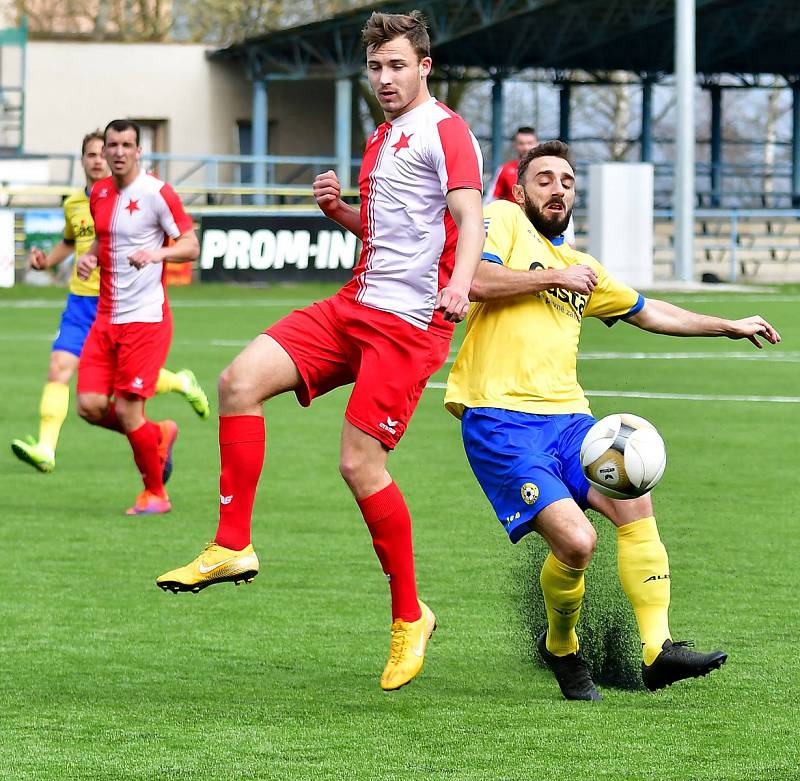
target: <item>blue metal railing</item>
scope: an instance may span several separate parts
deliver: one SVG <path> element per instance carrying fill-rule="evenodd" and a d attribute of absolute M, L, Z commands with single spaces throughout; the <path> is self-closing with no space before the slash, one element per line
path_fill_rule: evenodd
<path fill-rule="evenodd" d="M 770 230 L 776 224 L 784 227 L 788 224 L 796 222 L 800 223 L 800 209 L 696 209 L 694 213 L 695 219 L 695 238 L 708 236 L 707 227 L 698 233 L 697 227 L 705 222 L 716 222 L 721 228 L 724 224 L 728 229 L 719 231 L 710 235 L 720 237 L 720 241 L 713 243 L 704 243 L 703 250 L 722 250 L 729 253 L 729 281 L 734 282 L 738 279 L 739 260 L 743 251 L 741 226 L 743 221 L 756 221 L 760 224 L 767 224 L 768 230 L 760 235 L 747 232 L 746 236 L 765 242 L 759 246 L 761 251 L 775 251 L 769 244 L 770 237 L 775 238 L 785 235 L 779 230 Z M 671 209 L 654 209 L 654 219 L 672 223 L 673 213 Z M 797 252 L 800 257 L 800 235 L 797 235 Z M 795 250 L 782 245 L 781 250 L 791 253 Z"/>
<path fill-rule="evenodd" d="M 297 155 L 201 155 L 154 153 L 143 156 L 144 164 L 174 185 L 206 186 L 210 192 L 217 188 L 243 186 L 258 187 L 253 180 L 254 167 L 263 166 L 266 171 L 266 186 L 295 185 L 310 185 L 318 171 L 337 167 L 337 158 L 332 155 L 305 156 Z M 777 163 L 769 167 L 756 163 L 723 163 L 717 169 L 707 162 L 697 162 L 695 169 L 696 205 L 701 208 L 797 208 L 800 204 L 800 194 L 792 192 L 792 169 L 789 163 Z M 51 184 L 78 185 L 82 177 L 78 154 L 42 154 L 51 161 Z M 654 206 L 663 209 L 671 207 L 674 167 L 670 162 L 654 163 Z M 578 161 L 577 168 L 579 178 L 585 181 L 590 162 Z M 354 174 L 360 165 L 360 158 L 353 158 L 350 163 Z M 585 188 L 577 203 L 584 206 Z M 712 168 L 715 172 L 716 187 L 712 187 Z M 486 171 L 487 182 L 493 172 Z"/>

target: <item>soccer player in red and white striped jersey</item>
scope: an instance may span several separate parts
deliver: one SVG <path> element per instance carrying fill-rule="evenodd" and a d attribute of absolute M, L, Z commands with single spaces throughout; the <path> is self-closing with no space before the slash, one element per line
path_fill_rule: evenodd
<path fill-rule="evenodd" d="M 435 615 L 417 596 L 409 510 L 401 493 L 386 469 L 388 455 L 404 433 L 428 378 L 445 363 L 454 324 L 467 315 L 469 287 L 480 257 L 484 238 L 481 197 L 481 154 L 475 138 L 461 117 L 430 96 L 426 80 L 431 69 L 430 42 L 422 14 L 385 14 L 375 12 L 364 29 L 369 81 L 387 119 L 368 139 L 359 178 L 360 211 L 342 202 L 338 178 L 331 170 L 317 177 L 313 190 L 321 211 L 363 240 L 362 254 L 351 281 L 332 297 L 287 316 L 256 338 L 224 372 L 220 380 L 220 521 L 215 540 L 190 564 L 160 576 L 156 583 L 166 591 L 196 591 L 217 582 L 251 580 L 260 566 L 250 540 L 251 510 L 264 458 L 265 440 L 262 402 L 292 389 L 302 405 L 336 387 L 354 382 L 343 425 L 340 470 L 362 513 L 392 593 L 391 653 L 380 682 L 384 690 L 396 689 L 412 680 L 422 666 L 426 644 L 435 626 Z"/>
<path fill-rule="evenodd" d="M 190 220 L 172 187 L 140 169 L 139 126 L 128 120 L 113 120 L 105 129 L 104 153 L 112 175 L 95 183 L 90 193 L 90 207 L 97 237 L 90 250 L 78 259 L 78 276 L 85 280 L 96 266 L 100 266 L 100 291 L 97 316 L 83 348 L 78 371 L 78 413 L 89 422 L 126 434 L 145 487 L 127 513 L 131 515 L 169 512 L 171 506 L 163 484 L 171 472 L 171 449 L 178 432 L 174 421 L 151 422 L 144 415 L 145 400 L 154 395 L 159 372 L 169 351 L 172 333 L 172 319 L 164 282 L 164 260 L 191 261 L 199 255 L 199 245 Z M 167 248 L 168 238 L 176 240 Z"/>

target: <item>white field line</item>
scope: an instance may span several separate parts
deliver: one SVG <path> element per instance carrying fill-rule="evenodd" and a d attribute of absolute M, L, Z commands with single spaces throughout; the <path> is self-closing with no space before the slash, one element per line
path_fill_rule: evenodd
<path fill-rule="evenodd" d="M 635 391 L 601 390 L 584 390 L 585 394 L 590 397 L 626 398 L 694 401 L 714 401 L 768 403 L 800 403 L 800 397 L 790 396 L 724 395 L 690 394 L 666 393 Z M 446 383 L 429 382 L 426 387 L 430 389 L 446 389 Z"/>
<path fill-rule="evenodd" d="M 579 360 L 597 361 L 610 360 L 616 361 L 627 360 L 733 360 L 800 363 L 800 351 L 781 351 L 777 352 L 767 349 L 759 351 L 755 347 L 752 351 L 692 352 L 579 352 L 578 356 Z M 451 353 L 445 363 L 453 363 L 456 353 Z"/>
<path fill-rule="evenodd" d="M 198 300 L 170 301 L 170 306 L 175 309 L 210 308 L 237 308 L 248 307 L 257 308 L 294 307 L 306 306 L 312 303 L 313 299 L 272 299 L 268 300 L 246 299 L 196 299 Z M 62 299 L 25 299 L 6 301 L 0 300 L 0 309 L 63 309 L 66 300 L 66 296 Z"/>
<path fill-rule="evenodd" d="M 664 299 L 672 302 L 689 304 L 696 303 L 743 303 L 747 304 L 764 303 L 791 303 L 800 302 L 800 294 L 780 294 L 772 295 L 761 293 L 749 293 L 745 292 L 736 294 L 724 293 L 709 295 L 673 294 L 657 292 L 653 295 L 645 296 L 645 298 Z"/>

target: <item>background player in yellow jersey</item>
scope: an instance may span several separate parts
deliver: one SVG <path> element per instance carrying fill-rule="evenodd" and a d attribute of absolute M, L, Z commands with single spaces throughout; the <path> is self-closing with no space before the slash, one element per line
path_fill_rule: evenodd
<path fill-rule="evenodd" d="M 562 235 L 574 207 L 575 177 L 565 144 L 555 140 L 534 148 L 521 161 L 515 194 L 520 207 L 507 201 L 494 202 L 484 210 L 487 233 L 482 262 L 472 284 L 471 297 L 476 302 L 468 315 L 466 336 L 449 378 L 445 404 L 461 420 L 464 446 L 470 465 L 512 542 L 536 530 L 551 548 L 540 575 L 549 629 L 539 637 L 536 645 L 567 699 L 600 700 L 579 647 L 576 631 L 584 590 L 584 573 L 595 548 L 596 534 L 584 512 L 590 506 L 610 519 L 618 531 L 618 566 L 621 583 L 635 613 L 643 647 L 642 675 L 646 687 L 654 691 L 683 678 L 702 676 L 719 667 L 727 657 L 723 652 L 696 653 L 683 642 L 672 642 L 668 621 L 670 589 L 668 556 L 657 531 L 650 495 L 623 501 L 608 498 L 589 486 L 580 466 L 579 451 L 584 436 L 595 421 L 575 372 L 582 319 L 594 315 L 610 325 L 621 319 L 647 331 L 678 336 L 725 336 L 732 339 L 748 339 L 760 348 L 759 336 L 774 345 L 781 339 L 773 327 L 759 316 L 734 321 L 697 314 L 655 299 L 646 299 L 608 274 L 596 260 L 565 245 Z"/>
<path fill-rule="evenodd" d="M 41 396 L 39 438 L 13 439 L 11 447 L 16 456 L 42 472 L 52 472 L 55 467 L 55 454 L 58 438 L 69 407 L 69 383 L 78 366 L 81 349 L 95 318 L 99 293 L 99 268 L 83 281 L 76 274 L 78 264 L 74 263 L 69 286 L 69 293 L 57 336 L 53 343 L 47 381 Z M 81 162 L 86 176 L 86 188 L 68 197 L 64 203 L 65 228 L 62 240 L 45 256 L 41 249 L 35 247 L 30 251 L 29 262 L 33 269 L 44 269 L 57 265 L 73 254 L 76 258 L 88 251 L 95 239 L 94 224 L 90 213 L 88 193 L 94 183 L 109 175 L 103 151 L 104 137 L 98 129 L 83 138 Z M 207 398 L 192 372 L 186 369 L 175 373 L 162 369 L 159 375 L 157 393 L 173 391 L 183 394 L 201 418 L 206 419 L 210 412 Z M 166 463 L 177 428 L 171 421 L 164 421 L 167 437 L 164 446 L 163 459 Z"/>

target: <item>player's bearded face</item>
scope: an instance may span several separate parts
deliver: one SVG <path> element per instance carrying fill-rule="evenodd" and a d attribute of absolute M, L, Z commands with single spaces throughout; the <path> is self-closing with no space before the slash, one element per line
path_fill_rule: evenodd
<path fill-rule="evenodd" d="M 528 218 L 540 234 L 551 239 L 563 234 L 569 223 L 573 209 L 572 205 L 567 207 L 562 197 L 554 196 L 541 206 L 537 206 L 525 191 L 523 208 Z"/>
<path fill-rule="evenodd" d="M 551 239 L 563 234 L 567 227 L 573 210 L 575 194 L 574 187 L 574 176 L 571 166 L 564 159 L 552 157 L 534 158 L 526 172 L 524 186 L 518 190 L 517 199 L 521 190 L 523 199 L 520 203 L 530 221 L 541 234 Z"/>

